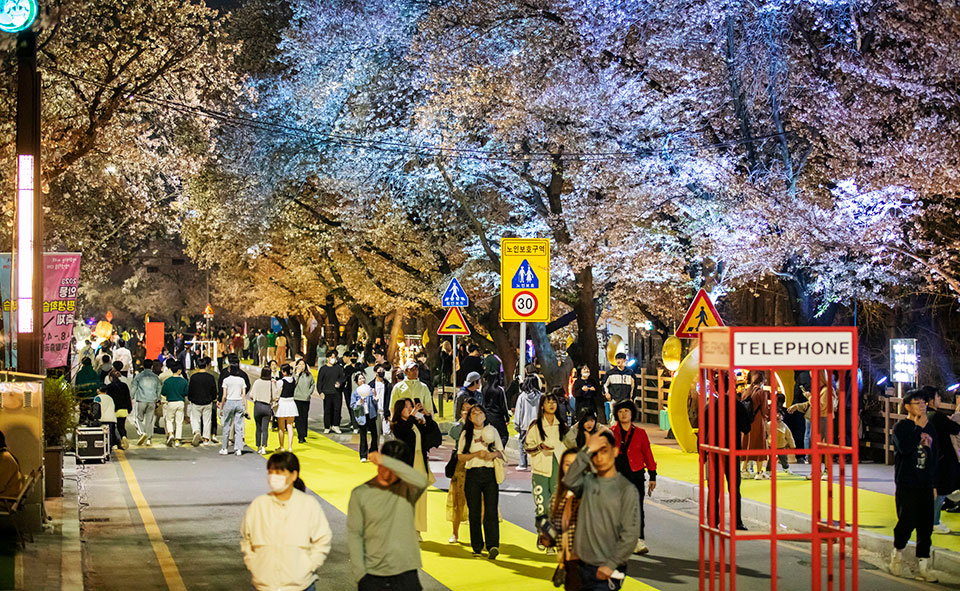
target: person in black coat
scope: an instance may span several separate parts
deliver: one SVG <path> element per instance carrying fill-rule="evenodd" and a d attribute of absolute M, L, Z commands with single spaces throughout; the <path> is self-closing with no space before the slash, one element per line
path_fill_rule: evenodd
<path fill-rule="evenodd" d="M 928 386 L 921 389 L 925 396 L 932 400 L 932 408 L 928 410 L 928 418 L 936 433 L 935 441 L 937 452 L 937 465 L 935 481 L 936 498 L 934 508 L 934 530 L 939 533 L 950 533 L 950 529 L 939 521 L 944 498 L 960 488 L 960 462 L 950 436 L 960 435 L 960 424 L 951 420 L 947 414 L 939 410 L 943 405 L 942 395 L 939 390 Z"/>
<path fill-rule="evenodd" d="M 424 466 L 429 466 L 428 455 L 429 450 L 442 445 L 442 435 L 437 424 L 431 415 L 424 412 L 421 404 L 414 405 L 413 401 L 406 399 L 399 399 L 394 403 L 391 421 L 391 428 L 396 439 L 404 442 L 407 449 L 402 461 L 414 467 L 415 463 L 416 436 L 414 429 L 418 430 L 420 434 L 420 447 Z M 409 407 L 410 413 L 404 413 L 404 407 Z"/>
<path fill-rule="evenodd" d="M 133 411 L 131 394 L 129 388 L 121 378 L 124 374 L 116 365 L 122 366 L 122 362 L 118 361 L 114 365 L 114 369 L 108 374 L 110 383 L 106 387 L 106 392 L 114 402 L 114 406 L 115 412 L 123 410 L 128 414 Z M 125 426 L 126 416 L 118 416 L 123 413 L 118 413 L 116 425 L 117 431 L 120 437 L 119 445 L 120 449 L 126 449 L 128 445 Z"/>
<path fill-rule="evenodd" d="M 719 404 L 729 405 L 729 400 L 724 396 L 715 395 L 718 388 L 714 388 L 713 396 L 706 403 L 704 414 L 704 426 L 699 435 L 699 445 L 712 445 L 720 447 L 729 447 L 729 441 L 722 436 L 725 425 L 718 425 L 721 413 L 716 409 Z M 701 450 L 704 463 L 709 459 L 712 466 L 712 481 L 719 484 L 723 474 L 729 487 L 735 473 L 736 529 L 746 531 L 742 518 L 741 475 L 738 461 L 734 461 L 732 474 L 728 464 L 729 458 L 716 456 Z M 735 449 L 741 449 L 744 435 L 750 432 L 752 412 L 751 399 L 741 400 L 734 394 L 735 421 L 736 433 L 731 434 L 735 442 Z M 713 486 L 707 511 L 708 519 L 712 517 L 713 527 L 721 527 L 719 511 L 722 492 L 725 486 Z M 726 419 L 729 407 L 726 407 L 723 415 Z M 726 504 L 728 515 L 730 510 L 729 504 Z M 728 523 L 726 514 L 723 525 Z"/>
<path fill-rule="evenodd" d="M 488 423 L 496 429 L 501 438 L 503 446 L 506 447 L 509 434 L 507 425 L 509 420 L 509 410 L 507 398 L 504 389 L 494 382 L 490 382 L 482 391 L 482 404 L 487 417 Z"/>

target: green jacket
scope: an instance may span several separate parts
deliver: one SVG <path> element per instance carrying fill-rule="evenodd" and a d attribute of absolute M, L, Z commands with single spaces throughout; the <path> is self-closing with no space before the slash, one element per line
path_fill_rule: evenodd
<path fill-rule="evenodd" d="M 300 401 L 309 401 L 316 388 L 316 383 L 309 369 L 308 369 L 296 377 L 296 384 L 293 399 Z"/>
<path fill-rule="evenodd" d="M 177 374 L 164 381 L 161 391 L 161 396 L 166 398 L 167 402 L 172 402 L 185 401 L 188 393 L 189 385 L 186 379 Z"/>
<path fill-rule="evenodd" d="M 76 396 L 80 398 L 93 398 L 96 394 L 100 382 L 99 373 L 90 366 L 83 365 L 77 374 L 75 380 L 75 386 Z"/>

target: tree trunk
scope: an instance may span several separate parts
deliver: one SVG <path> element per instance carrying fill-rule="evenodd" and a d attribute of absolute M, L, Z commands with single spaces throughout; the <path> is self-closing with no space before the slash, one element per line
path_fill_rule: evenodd
<path fill-rule="evenodd" d="M 301 347 L 302 329 L 302 325 L 298 317 L 285 317 L 280 319 L 283 330 L 288 339 L 288 357 L 293 359 L 296 352 L 302 351 Z"/>
<path fill-rule="evenodd" d="M 592 272 L 592 267 L 588 266 L 575 274 L 575 280 L 580 294 L 574 306 L 577 316 L 577 353 L 580 359 L 576 359 L 577 365 L 586 365 L 590 367 L 592 375 L 599 376 L 599 345 L 596 327 L 597 317 Z"/>
<path fill-rule="evenodd" d="M 307 346 L 305 355 L 308 365 L 313 366 L 317 364 L 317 348 L 320 342 L 321 335 L 326 322 L 326 318 L 314 312 L 313 317 L 317 322 L 316 327 L 312 330 L 307 332 L 306 336 Z M 310 326 L 308 321 L 307 326 Z"/>
<path fill-rule="evenodd" d="M 556 385 L 566 389 L 571 363 L 567 361 L 563 366 L 559 366 L 556 354 L 546 330 L 546 323 L 528 323 L 528 334 L 535 343 L 540 356 L 542 373 L 546 379 L 547 393 Z"/>
<path fill-rule="evenodd" d="M 387 340 L 387 359 L 393 361 L 397 356 L 400 342 L 402 342 L 404 334 L 403 329 L 403 323 L 405 314 L 403 309 L 397 309 L 393 314 L 392 324 L 391 324 L 389 336 Z"/>
<path fill-rule="evenodd" d="M 340 322 L 337 315 L 335 299 L 328 295 L 322 307 L 326 315 L 326 323 L 325 328 L 326 336 L 326 340 L 329 345 L 335 346 L 340 344 Z"/>

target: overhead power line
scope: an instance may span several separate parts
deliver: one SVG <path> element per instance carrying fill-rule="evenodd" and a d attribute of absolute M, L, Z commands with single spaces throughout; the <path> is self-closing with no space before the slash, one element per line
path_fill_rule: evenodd
<path fill-rule="evenodd" d="M 691 154 L 702 150 L 732 148 L 743 143 L 756 142 L 791 135 L 791 132 L 773 133 L 711 143 L 672 147 L 655 147 L 625 151 L 569 152 L 555 154 L 550 152 L 494 151 L 472 148 L 446 147 L 428 143 L 416 143 L 385 139 L 375 139 L 345 134 L 321 131 L 281 122 L 224 112 L 199 105 L 195 105 L 155 96 L 147 93 L 126 91 L 123 86 L 107 84 L 55 68 L 43 67 L 46 71 L 71 80 L 126 94 L 132 100 L 183 113 L 207 117 L 229 126 L 250 128 L 301 139 L 313 139 L 319 144 L 437 158 L 462 158 L 489 161 L 507 161 L 520 162 L 551 161 L 558 157 L 564 161 L 623 161 L 661 154 Z M 672 130 L 650 136 L 645 140 L 690 137 L 704 131 Z"/>

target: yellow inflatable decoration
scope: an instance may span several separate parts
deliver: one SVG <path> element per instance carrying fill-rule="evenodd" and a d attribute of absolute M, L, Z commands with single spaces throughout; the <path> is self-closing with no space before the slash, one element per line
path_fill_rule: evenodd
<path fill-rule="evenodd" d="M 688 399 L 692 388 L 696 388 L 699 380 L 699 353 L 696 346 L 682 361 L 678 370 L 674 375 L 669 389 L 667 407 L 671 428 L 678 444 L 684 452 L 693 453 L 697 451 L 697 434 L 690 422 L 688 415 Z"/>
<path fill-rule="evenodd" d="M 662 349 L 662 358 L 665 368 L 672 372 L 678 369 L 682 360 L 682 342 L 677 336 L 670 336 L 664 341 Z"/>
<path fill-rule="evenodd" d="M 611 336 L 606 347 L 606 355 L 611 367 L 616 364 L 615 356 L 622 341 L 622 336 L 614 334 L 616 335 Z"/>
<path fill-rule="evenodd" d="M 699 388 L 699 361 L 698 348 L 694 348 L 682 361 L 672 380 L 668 395 L 667 409 L 671 428 L 678 444 L 683 452 L 692 453 L 697 452 L 697 435 L 696 426 L 690 423 L 688 412 L 688 402 L 691 390 Z M 784 393 L 787 407 L 792 404 L 795 379 L 793 370 L 777 370 L 775 374 L 776 389 Z"/>

